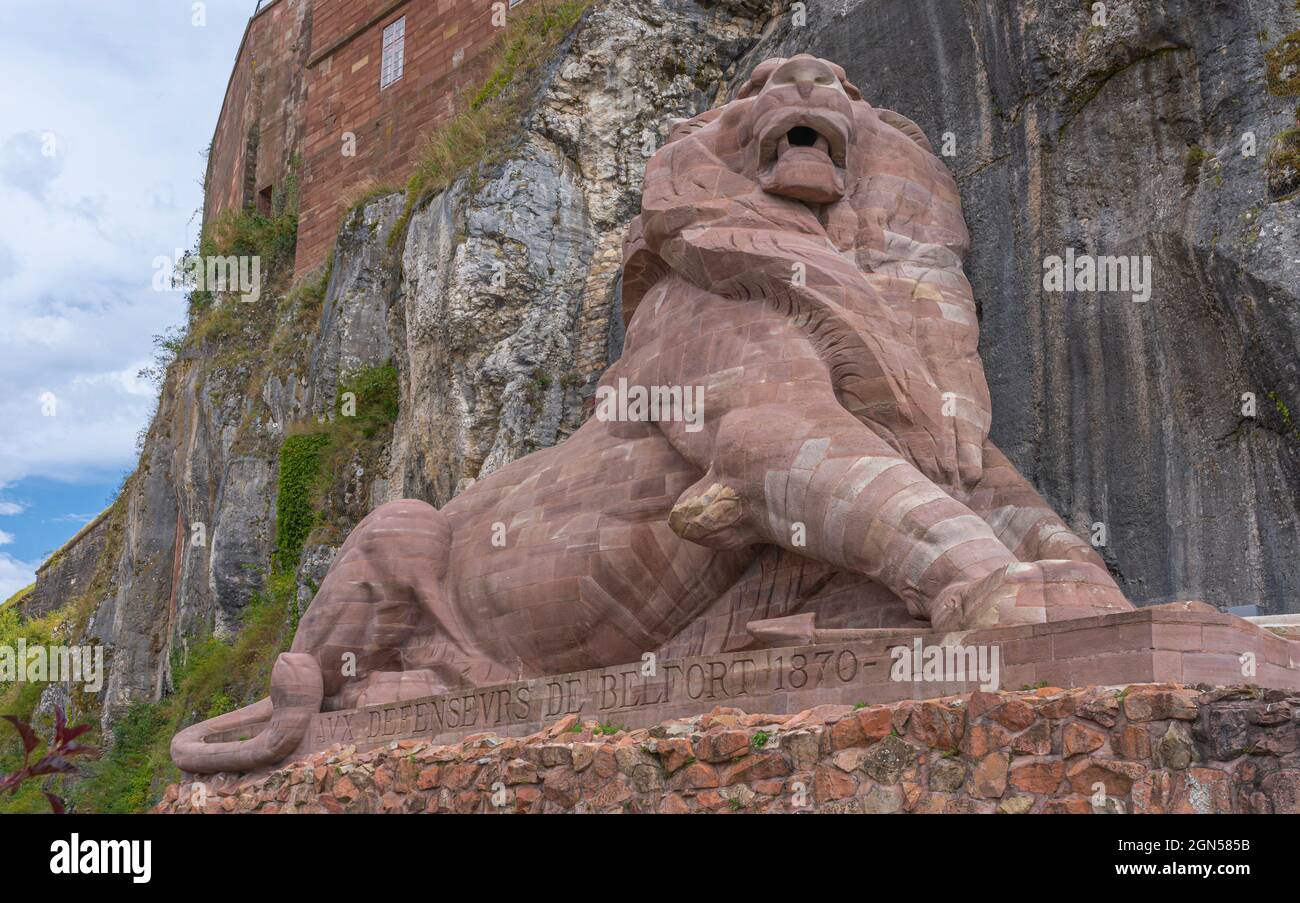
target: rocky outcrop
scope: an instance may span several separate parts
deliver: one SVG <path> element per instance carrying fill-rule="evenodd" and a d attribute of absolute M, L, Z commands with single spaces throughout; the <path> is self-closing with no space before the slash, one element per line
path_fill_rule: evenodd
<path fill-rule="evenodd" d="M 981 349 L 994 401 L 993 438 L 1082 536 L 1103 525 L 1106 559 L 1125 592 L 1139 604 L 1198 598 L 1223 606 L 1257 602 L 1263 611 L 1295 610 L 1300 593 L 1300 435 L 1290 413 L 1300 404 L 1300 212 L 1296 196 L 1271 196 L 1267 170 L 1273 138 L 1296 126 L 1296 81 L 1265 75 L 1300 27 L 1300 13 L 1290 0 L 1259 3 L 1117 0 L 1103 4 L 1104 14 L 1077 0 L 808 0 L 805 21 L 787 14 L 749 53 L 748 68 L 772 54 L 807 52 L 839 61 L 870 102 L 912 117 L 940 150 L 958 179 L 974 247 L 967 267 L 981 315 Z M 1080 254 L 1149 256 L 1155 289 L 1145 304 L 1121 292 L 1054 294 L 1043 292 L 1044 260 L 1071 247 Z M 1243 416 L 1243 393 L 1254 393 L 1255 414 Z"/>
<path fill-rule="evenodd" d="M 482 733 L 449 747 L 404 740 L 368 754 L 339 746 L 258 778 L 171 785 L 157 811 L 167 813 L 328 813 L 351 812 L 501 813 L 734 812 L 769 813 L 1300 813 L 1300 696 L 1246 687 L 1204 690 L 1174 685 L 1147 684 L 1118 688 L 980 693 L 867 707 L 825 705 L 793 715 L 747 714 L 731 707 L 633 732 L 570 715 L 534 736 L 510 739 Z"/>
<path fill-rule="evenodd" d="M 393 356 L 393 346 L 387 326 L 387 314 L 391 293 L 388 287 L 392 277 L 388 253 L 388 238 L 403 208 L 403 196 L 391 195 L 373 200 L 352 212 L 339 232 L 317 334 L 312 348 L 307 385 L 307 406 L 312 415 L 323 416 L 332 412 L 340 378 L 349 373 L 390 360 Z"/>

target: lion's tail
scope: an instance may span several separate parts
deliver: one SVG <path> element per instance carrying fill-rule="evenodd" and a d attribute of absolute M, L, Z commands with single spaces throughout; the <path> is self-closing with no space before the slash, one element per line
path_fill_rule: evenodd
<path fill-rule="evenodd" d="M 320 711 L 323 695 L 323 684 L 320 668 L 313 656 L 300 653 L 284 653 L 279 656 L 272 672 L 272 687 L 270 696 L 243 708 L 199 723 L 182 730 L 173 737 L 170 749 L 172 760 L 184 771 L 199 774 L 223 772 L 247 772 L 277 764 L 298 747 L 306 733 L 313 715 Z"/>

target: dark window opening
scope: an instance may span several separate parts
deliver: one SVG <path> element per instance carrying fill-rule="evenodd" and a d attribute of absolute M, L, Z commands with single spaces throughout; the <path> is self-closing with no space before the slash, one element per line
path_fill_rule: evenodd
<path fill-rule="evenodd" d="M 256 202 L 258 212 L 261 216 L 270 218 L 273 207 L 273 186 L 269 185 L 258 191 Z"/>

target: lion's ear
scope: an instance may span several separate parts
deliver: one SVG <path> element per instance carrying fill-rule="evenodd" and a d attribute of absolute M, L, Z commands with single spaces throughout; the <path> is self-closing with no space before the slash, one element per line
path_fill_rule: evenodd
<path fill-rule="evenodd" d="M 725 107 L 716 107 L 689 119 L 680 119 L 672 123 L 668 136 L 664 142 L 665 146 L 694 133 L 703 128 L 723 114 Z"/>
<path fill-rule="evenodd" d="M 786 62 L 786 58 L 770 58 L 757 65 L 751 74 L 749 79 L 736 95 L 736 99 L 744 99 L 758 93 L 765 85 L 772 74 L 778 67 Z"/>
<path fill-rule="evenodd" d="M 863 101 L 864 98 L 860 90 L 850 81 L 844 68 L 833 62 L 827 61 L 848 97 L 854 101 Z"/>
<path fill-rule="evenodd" d="M 919 146 L 930 154 L 934 154 L 933 146 L 924 132 L 914 121 L 894 111 L 881 108 L 874 108 L 881 121 L 895 128 L 911 139 Z"/>

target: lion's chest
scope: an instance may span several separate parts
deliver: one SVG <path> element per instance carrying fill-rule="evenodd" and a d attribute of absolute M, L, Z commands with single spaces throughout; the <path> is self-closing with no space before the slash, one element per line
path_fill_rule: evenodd
<path fill-rule="evenodd" d="M 867 274 L 866 280 L 887 306 L 895 320 L 926 364 L 937 372 L 975 352 L 978 344 L 978 324 L 975 305 L 969 284 L 960 271 L 910 263 Z"/>

